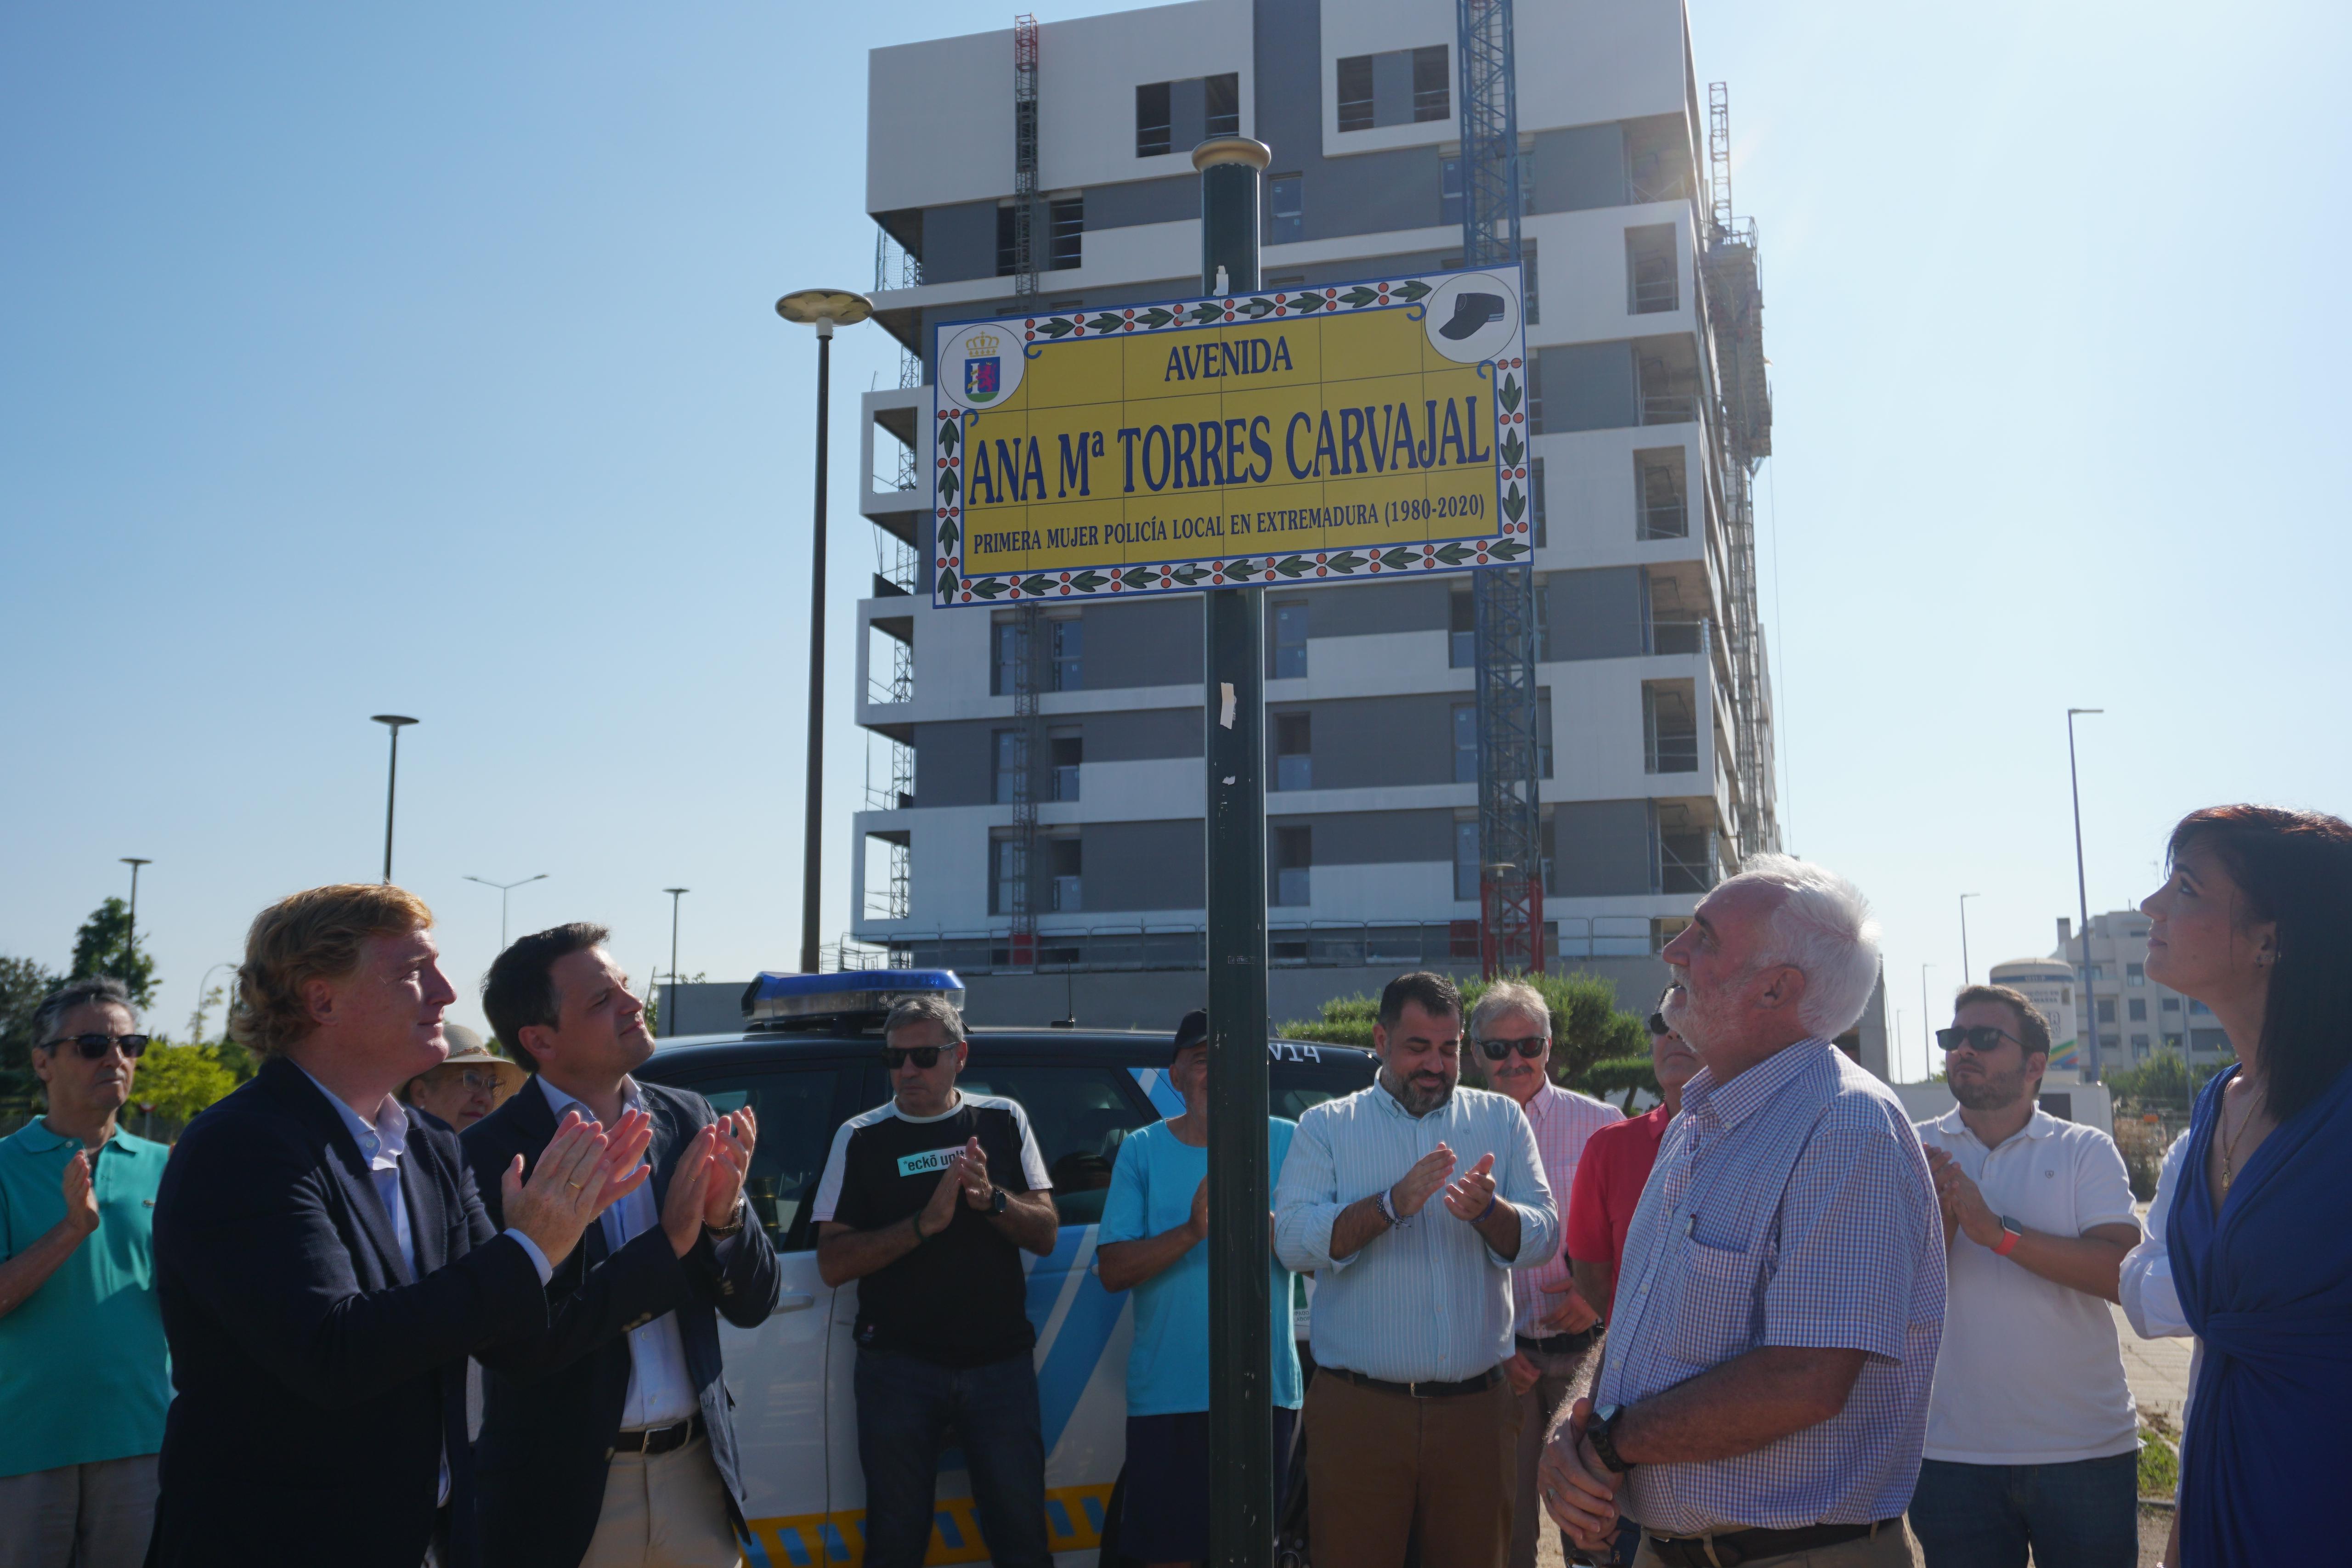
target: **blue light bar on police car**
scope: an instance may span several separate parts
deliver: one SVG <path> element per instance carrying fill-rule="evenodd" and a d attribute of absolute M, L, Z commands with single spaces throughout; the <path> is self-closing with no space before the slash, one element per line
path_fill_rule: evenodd
<path fill-rule="evenodd" d="M 747 1024 L 784 1025 L 836 1021 L 845 1025 L 881 1019 L 899 1001 L 920 996 L 937 996 L 961 1009 L 967 992 L 956 972 L 948 969 L 860 970 L 815 974 L 761 972 L 745 991 L 742 1007 Z"/>

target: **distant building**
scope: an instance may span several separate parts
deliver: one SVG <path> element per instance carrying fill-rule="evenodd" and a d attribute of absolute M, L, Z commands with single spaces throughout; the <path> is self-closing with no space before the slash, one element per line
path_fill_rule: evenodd
<path fill-rule="evenodd" d="M 1755 607 L 1749 471 L 1729 455 L 1769 452 L 1752 225 L 1729 217 L 1728 165 L 1713 163 L 1709 131 L 1727 122 L 1694 63 L 1681 0 L 1567 0 L 1518 6 L 1516 37 L 1530 380 L 1546 967 L 1610 974 L 1626 1008 L 1647 1009 L 1665 975 L 1654 954 L 1744 853 L 1776 847 L 1770 691 Z M 1190 596 L 1045 605 L 1033 634 L 1018 609 L 934 609 L 928 405 L 940 323 L 1016 314 L 1014 33 L 1003 29 L 870 52 L 866 208 L 879 229 L 875 321 L 906 349 L 900 387 L 866 394 L 860 508 L 877 528 L 875 591 L 860 604 L 856 717 L 871 737 L 869 787 L 855 825 L 853 941 L 964 976 L 975 1008 L 1172 1018 L 1198 1001 L 1204 942 L 1202 605 Z M 1463 250 L 1457 10 L 1454 1 L 1200 0 L 1042 25 L 1036 45 L 1039 313 L 1136 305 L 1199 292 L 1199 186 L 1187 155 L 1207 135 L 1242 133 L 1268 142 L 1263 287 L 1296 289 L 1459 267 Z M 1276 1019 L 1419 966 L 1477 971 L 1480 860 L 1472 583 L 1459 576 L 1266 594 L 1268 894 Z M 1034 703 L 1045 746 L 1016 735 L 1017 697 Z M 1090 1008 L 1088 975 L 1119 993 Z"/>
<path fill-rule="evenodd" d="M 2083 1064 L 2078 1046 L 2074 997 L 2078 980 L 2070 964 L 2055 959 L 2025 957 L 1994 965 L 1988 977 L 1993 985 L 2011 987 L 2025 995 L 2049 1023 L 2053 1038 L 2047 1070 L 2052 1073 L 2079 1073 Z"/>
<path fill-rule="evenodd" d="M 2206 1005 L 2149 980 L 2146 973 L 2149 917 L 2131 909 L 2093 915 L 2089 953 L 2092 1009 L 2074 1031 L 2078 1037 L 2095 1038 L 2097 1053 L 2085 1071 L 2145 1066 L 2158 1051 L 2170 1051 L 2192 1064 L 2219 1064 L 2231 1051 L 2226 1033 Z M 2082 961 L 2082 945 L 2069 918 L 2058 917 L 2053 959 L 2070 966 Z"/>

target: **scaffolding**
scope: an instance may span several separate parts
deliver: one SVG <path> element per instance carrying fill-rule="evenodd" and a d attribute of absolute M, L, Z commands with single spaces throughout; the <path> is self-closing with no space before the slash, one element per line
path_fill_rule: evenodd
<path fill-rule="evenodd" d="M 1541 971 L 1545 955 L 1543 918 L 1534 576 L 1531 562 L 1481 570 L 1474 574 L 1480 860 L 1480 958 L 1485 975 Z M 1511 0 L 1457 0 L 1465 267 L 1515 267 L 1521 259 L 1522 172 L 1516 118 L 1514 31 Z"/>
<path fill-rule="evenodd" d="M 1739 796 L 1736 839 L 1740 859 L 1780 847 L 1773 792 L 1770 699 L 1758 605 L 1753 479 L 1757 469 L 1771 451 L 1771 403 L 1762 342 L 1760 284 L 1756 222 L 1737 216 L 1732 195 L 1727 84 L 1717 81 L 1708 88 L 1708 227 L 1702 258 L 1708 327 L 1714 358 L 1717 436 L 1715 445 L 1723 501 L 1728 595 L 1725 642 L 1731 664 L 1736 772 Z"/>
<path fill-rule="evenodd" d="M 1026 301 L 1039 290 L 1037 247 L 1034 244 L 1039 179 L 1038 85 L 1039 28 L 1034 15 L 1024 13 L 1014 18 L 1014 187 L 1013 198 L 1013 267 L 1016 296 Z"/>

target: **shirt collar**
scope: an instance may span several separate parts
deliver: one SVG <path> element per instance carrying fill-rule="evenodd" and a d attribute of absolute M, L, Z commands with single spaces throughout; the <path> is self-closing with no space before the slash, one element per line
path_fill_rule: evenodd
<path fill-rule="evenodd" d="M 583 1121 L 595 1123 L 598 1119 L 586 1104 L 556 1086 L 541 1073 L 534 1076 L 559 1124 L 567 1108 L 576 1107 Z M 632 1076 L 625 1074 L 621 1083 L 624 1110 L 644 1110 L 644 1103 L 638 1085 Z"/>
<path fill-rule="evenodd" d="M 404 1153 L 408 1129 L 406 1111 L 395 1096 L 387 1095 L 379 1107 L 374 1123 L 371 1124 L 297 1062 L 296 1067 L 316 1086 L 349 1128 L 371 1170 L 396 1169 Z"/>
<path fill-rule="evenodd" d="M 1684 1113 L 1705 1113 L 1728 1129 L 1736 1127 L 1777 1095 L 1781 1090 L 1824 1063 L 1823 1053 L 1836 1049 L 1818 1037 L 1808 1037 L 1782 1049 L 1724 1083 L 1717 1083 L 1710 1068 L 1704 1066 L 1685 1086 L 1683 1101 Z"/>
<path fill-rule="evenodd" d="M 2037 1105 L 2020 1134 L 2012 1135 L 2011 1142 L 2017 1135 L 2038 1141 L 2052 1136 L 2063 1124 Z M 1976 1134 L 1961 1117 L 1960 1108 L 1956 1104 L 1952 1110 L 1936 1119 L 1933 1124 L 1944 1134 L 1956 1139 L 1965 1138 L 1975 1139 Z"/>
<path fill-rule="evenodd" d="M 1567 1092 L 1547 1079 L 1537 1090 L 1523 1108 L 1526 1114 L 1532 1120 L 1540 1118 L 1567 1098 Z"/>
<path fill-rule="evenodd" d="M 56 1134 L 46 1126 L 42 1118 L 36 1116 L 8 1140 L 20 1143 L 24 1152 L 30 1154 L 47 1154 L 61 1149 L 80 1149 L 85 1146 L 80 1140 Z M 127 1133 L 118 1123 L 115 1132 L 97 1151 L 100 1155 L 117 1151 L 129 1153 L 135 1147 L 146 1146 L 145 1142 Z"/>

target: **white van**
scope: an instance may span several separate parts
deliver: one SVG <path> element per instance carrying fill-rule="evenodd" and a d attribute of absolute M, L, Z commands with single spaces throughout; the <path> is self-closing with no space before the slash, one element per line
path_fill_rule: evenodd
<path fill-rule="evenodd" d="M 785 1030 L 667 1040 L 639 1076 L 702 1093 L 720 1112 L 750 1105 L 761 1130 L 750 1186 L 753 1207 L 781 1256 L 778 1310 L 756 1331 L 720 1326 L 753 1534 L 751 1563 L 773 1568 L 837 1568 L 863 1562 L 864 1495 L 852 1386 L 856 1286 L 830 1289 L 818 1277 L 808 1207 L 837 1126 L 887 1098 L 875 999 L 901 973 L 824 977 L 841 985 L 876 988 L 828 1012 L 802 1011 Z M 1093 1568 L 1123 1457 L 1125 1363 L 1132 1331 L 1127 1296 L 1107 1293 L 1093 1274 L 1097 1226 L 1118 1147 L 1129 1132 L 1182 1109 L 1165 1081 L 1170 1035 L 1051 1029 L 973 1030 L 961 1087 L 1021 1102 L 1053 1178 L 1063 1228 L 1053 1255 L 1027 1262 L 1046 1464 L 1046 1514 L 1059 1566 Z M 1269 1049 L 1272 1113 L 1288 1118 L 1372 1082 L 1374 1058 L 1353 1048 L 1277 1042 Z M 930 1563 L 986 1563 L 960 1453 L 944 1455 Z"/>

